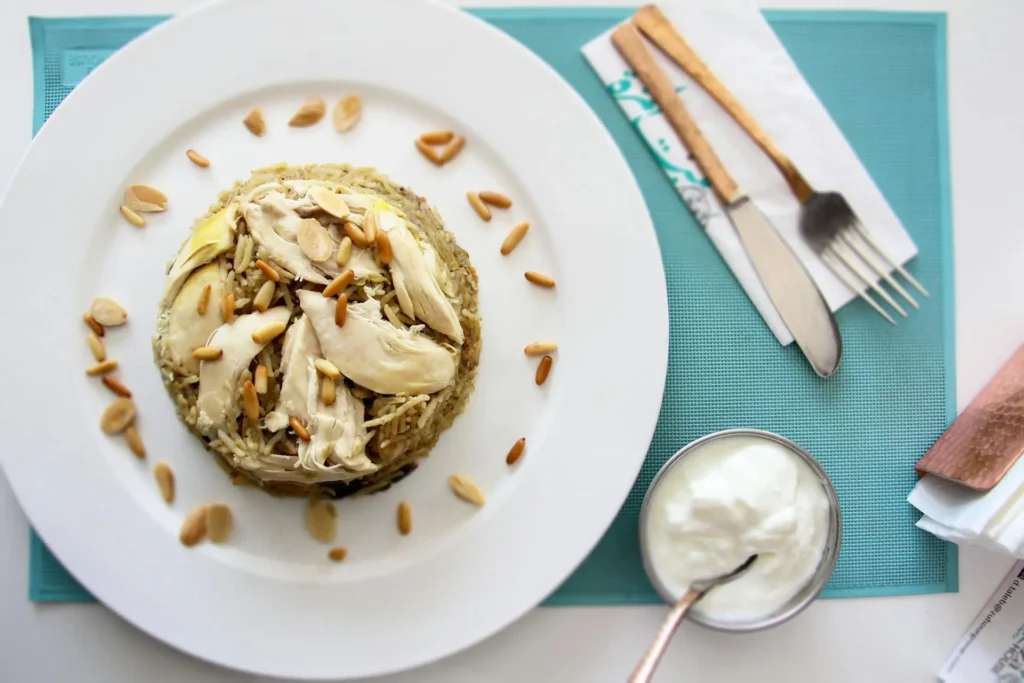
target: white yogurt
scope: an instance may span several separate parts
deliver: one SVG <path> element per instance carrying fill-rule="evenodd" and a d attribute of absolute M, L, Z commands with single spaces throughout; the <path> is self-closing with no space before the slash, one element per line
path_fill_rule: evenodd
<path fill-rule="evenodd" d="M 811 580 L 822 558 L 827 540 L 830 517 L 829 497 L 817 475 L 801 457 L 783 444 L 747 434 L 712 439 L 681 458 L 660 478 L 650 500 L 645 532 L 651 565 L 660 581 L 679 597 L 693 582 L 729 573 L 755 553 L 759 557 L 741 578 L 711 590 L 693 609 L 719 621 L 746 622 L 769 616 L 785 605 Z"/>

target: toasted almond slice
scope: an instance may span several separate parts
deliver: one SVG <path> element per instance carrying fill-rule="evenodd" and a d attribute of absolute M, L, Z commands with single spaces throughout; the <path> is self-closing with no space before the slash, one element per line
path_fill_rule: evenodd
<path fill-rule="evenodd" d="M 226 542 L 232 530 L 232 514 L 230 509 L 227 505 L 220 503 L 214 503 L 206 506 L 205 519 L 207 537 L 212 543 L 219 544 Z"/>
<path fill-rule="evenodd" d="M 121 397 L 114 400 L 103 412 L 100 419 L 100 426 L 102 431 L 107 434 L 115 434 L 123 432 L 127 427 L 133 423 L 136 413 L 135 405 L 131 399 Z"/>
<path fill-rule="evenodd" d="M 349 95 L 340 99 L 336 104 L 332 113 L 333 125 L 337 132 L 346 132 L 355 126 L 361 118 L 362 108 L 362 99 L 357 95 Z"/>
<path fill-rule="evenodd" d="M 367 241 L 365 234 L 360 228 L 350 221 L 346 221 L 343 226 L 347 235 L 355 246 L 364 249 L 370 247 L 370 242 Z"/>
<path fill-rule="evenodd" d="M 492 217 L 492 213 L 489 207 L 483 203 L 478 194 L 473 191 L 467 192 L 467 198 L 471 206 L 484 221 L 490 221 Z"/>
<path fill-rule="evenodd" d="M 454 133 L 449 130 L 438 130 L 424 133 L 420 136 L 419 140 L 428 145 L 448 144 L 454 137 Z"/>
<path fill-rule="evenodd" d="M 130 450 L 137 458 L 142 459 L 146 457 L 146 449 L 137 429 L 134 425 L 129 425 L 124 432 L 126 440 Z"/>
<path fill-rule="evenodd" d="M 347 555 L 347 549 L 343 547 L 335 547 L 328 552 L 328 556 L 331 561 L 336 562 L 340 562 L 344 560 Z"/>
<path fill-rule="evenodd" d="M 520 438 L 515 443 L 506 456 L 506 461 L 507 465 L 513 465 L 520 459 L 524 452 L 526 444 L 526 438 Z"/>
<path fill-rule="evenodd" d="M 293 415 L 289 419 L 289 424 L 298 437 L 303 441 L 308 442 L 311 440 L 310 434 L 304 426 L 299 418 Z"/>
<path fill-rule="evenodd" d="M 320 186 L 314 186 L 309 189 L 307 194 L 317 206 L 327 213 L 340 219 L 346 218 L 351 212 L 343 197 L 326 187 Z"/>
<path fill-rule="evenodd" d="M 136 227 L 143 227 L 146 223 L 144 218 L 130 208 L 124 205 L 121 205 L 119 210 L 123 217 Z"/>
<path fill-rule="evenodd" d="M 545 355 L 542 359 L 538 366 L 535 377 L 535 381 L 538 386 L 543 385 L 546 381 L 550 372 L 553 362 L 553 358 L 549 355 Z"/>
<path fill-rule="evenodd" d="M 478 506 L 483 506 L 485 502 L 484 494 L 472 479 L 465 475 L 457 474 L 449 475 L 448 481 L 451 488 L 458 497 L 468 502 Z"/>
<path fill-rule="evenodd" d="M 328 232 L 316 218 L 307 218 L 300 221 L 297 230 L 297 241 L 303 253 L 314 263 L 321 263 L 330 259 L 334 249 L 334 243 Z"/>
<path fill-rule="evenodd" d="M 175 498 L 175 479 L 172 468 L 165 462 L 162 461 L 157 463 L 154 467 L 153 473 L 162 497 L 165 502 L 169 504 L 173 503 Z"/>
<path fill-rule="evenodd" d="M 334 404 L 336 399 L 336 387 L 335 380 L 326 376 L 321 379 L 321 387 L 320 396 L 321 400 L 326 407 Z"/>
<path fill-rule="evenodd" d="M 255 370 L 254 379 L 254 384 L 257 394 L 265 394 L 268 390 L 268 371 L 266 366 L 259 364 Z"/>
<path fill-rule="evenodd" d="M 126 386 L 113 376 L 106 375 L 102 377 L 102 381 L 114 394 L 127 398 L 131 398 L 132 394 L 130 390 Z"/>
<path fill-rule="evenodd" d="M 352 239 L 346 235 L 342 239 L 339 245 L 336 257 L 336 262 L 339 267 L 344 267 L 348 262 L 351 256 L 352 248 Z"/>
<path fill-rule="evenodd" d="M 547 340 L 529 343 L 524 350 L 525 355 L 542 355 L 551 353 L 557 350 L 558 346 L 556 342 L 549 340 Z"/>
<path fill-rule="evenodd" d="M 118 367 L 118 361 L 113 359 L 107 359 L 103 361 L 87 368 L 85 373 L 89 376 L 94 376 L 103 375 L 110 372 Z"/>
<path fill-rule="evenodd" d="M 348 298 L 347 294 L 343 293 L 338 298 L 336 305 L 335 316 L 335 322 L 338 327 L 343 327 L 346 321 L 347 315 L 347 310 Z"/>
<path fill-rule="evenodd" d="M 194 350 L 192 355 L 195 360 L 206 361 L 213 361 L 221 358 L 224 350 L 218 347 L 206 346 L 198 347 Z"/>
<path fill-rule="evenodd" d="M 262 136 L 265 132 L 266 126 L 262 111 L 259 107 L 255 107 L 243 119 L 243 123 L 248 130 L 253 134 L 257 136 Z"/>
<path fill-rule="evenodd" d="M 378 231 L 378 221 L 375 213 L 371 212 L 367 212 L 364 216 L 364 220 L 362 228 L 366 241 L 371 244 L 375 242 Z"/>
<path fill-rule="evenodd" d="M 97 335 L 93 334 L 89 334 L 87 337 L 87 342 L 91 352 L 97 362 L 103 362 L 106 358 L 106 352 L 103 343 Z"/>
<path fill-rule="evenodd" d="M 499 208 L 506 209 L 512 207 L 512 200 L 507 196 L 501 193 L 494 191 L 486 190 L 479 192 L 479 196 L 482 201 L 492 206 Z"/>
<path fill-rule="evenodd" d="M 557 285 L 554 280 L 548 276 L 532 271 L 527 271 L 525 274 L 525 279 L 538 286 L 546 288 L 553 288 Z"/>
<path fill-rule="evenodd" d="M 323 376 L 336 380 L 341 378 L 340 370 L 329 360 L 321 358 L 317 358 L 314 362 L 316 368 Z"/>
<path fill-rule="evenodd" d="M 90 313 L 83 314 L 83 320 L 96 336 L 102 338 L 105 334 L 105 330 L 103 326 L 95 320 Z"/>
<path fill-rule="evenodd" d="M 245 415 L 250 421 L 255 422 L 259 420 L 259 400 L 256 388 L 252 381 L 246 380 L 243 386 L 243 403 Z"/>
<path fill-rule="evenodd" d="M 516 225 L 512 228 L 503 242 L 500 251 L 501 255 L 508 255 L 518 246 L 525 236 L 530 226 L 529 222 L 523 222 Z"/>
<path fill-rule="evenodd" d="M 382 264 L 387 265 L 391 263 L 393 259 L 393 252 L 391 242 L 387 232 L 381 231 L 376 234 L 376 244 L 379 257 Z"/>
<path fill-rule="evenodd" d="M 275 293 L 276 283 L 272 280 L 266 280 L 255 295 L 252 305 L 253 309 L 259 312 L 264 312 L 269 308 Z"/>
<path fill-rule="evenodd" d="M 311 126 L 319 122 L 325 114 L 326 110 L 326 103 L 321 97 L 315 96 L 307 98 L 288 122 L 289 125 L 295 127 L 306 127 Z"/>
<path fill-rule="evenodd" d="M 225 323 L 229 323 L 234 320 L 235 300 L 234 293 L 229 292 L 222 295 L 222 316 Z"/>
<path fill-rule="evenodd" d="M 324 543 L 330 543 L 335 539 L 337 527 L 337 515 L 332 504 L 325 501 L 316 501 L 312 499 L 307 509 L 305 522 L 308 532 L 317 540 Z"/>
<path fill-rule="evenodd" d="M 258 259 L 255 263 L 256 267 L 264 273 L 267 278 L 275 282 L 280 282 L 281 278 L 279 273 L 275 268 L 265 261 Z"/>
<path fill-rule="evenodd" d="M 206 527 L 206 505 L 198 505 L 191 510 L 185 518 L 179 532 L 179 539 L 181 543 L 187 547 L 193 547 L 205 538 L 207 530 Z"/>
<path fill-rule="evenodd" d="M 403 535 L 408 535 L 412 529 L 412 514 L 410 505 L 405 500 L 399 503 L 397 510 L 397 522 L 399 531 Z"/>
<path fill-rule="evenodd" d="M 212 285 L 208 282 L 201 291 L 197 304 L 197 314 L 204 317 L 207 311 L 212 291 Z"/>
<path fill-rule="evenodd" d="M 422 141 L 422 139 L 417 139 L 415 142 L 415 146 L 420 153 L 432 163 L 438 166 L 442 166 L 443 163 L 439 154 L 435 149 L 428 144 Z"/>
<path fill-rule="evenodd" d="M 113 299 L 108 297 L 98 297 L 93 300 L 90 309 L 90 314 L 94 320 L 105 327 L 123 325 L 126 321 L 127 317 L 127 313 L 124 308 Z"/>
<path fill-rule="evenodd" d="M 141 184 L 136 184 L 128 187 L 125 192 L 125 204 L 134 211 L 139 212 L 157 212 L 164 211 L 168 205 L 168 200 L 165 194 L 155 188 Z"/>
<path fill-rule="evenodd" d="M 199 167 L 205 168 L 210 166 L 210 161 L 193 149 L 187 149 L 186 154 L 187 158 Z"/>
<path fill-rule="evenodd" d="M 464 146 L 466 141 L 464 137 L 460 136 L 457 136 L 450 141 L 440 155 L 440 161 L 442 165 L 451 161 L 460 153 Z"/>
<path fill-rule="evenodd" d="M 283 322 L 275 321 L 256 330 L 252 335 L 252 340 L 258 344 L 265 344 L 278 336 L 285 331 L 287 325 Z"/>
<path fill-rule="evenodd" d="M 337 294 L 346 288 L 354 280 L 354 273 L 351 269 L 347 269 L 331 281 L 323 291 L 323 296 L 328 298 Z"/>

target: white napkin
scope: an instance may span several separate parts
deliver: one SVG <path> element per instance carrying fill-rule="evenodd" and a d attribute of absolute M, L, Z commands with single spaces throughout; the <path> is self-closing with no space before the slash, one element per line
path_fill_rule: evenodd
<path fill-rule="evenodd" d="M 676 0 L 658 5 L 696 51 L 817 189 L 841 191 L 868 230 L 901 265 L 917 254 L 917 248 L 835 124 L 752 1 L 745 0 Z M 699 170 L 665 119 L 610 41 L 610 31 L 585 45 L 581 51 L 648 144 L 664 170 L 724 258 L 773 333 L 784 346 L 793 340 L 764 290 L 738 238 Z M 673 83 L 728 171 L 785 238 L 816 281 L 831 309 L 835 311 L 856 296 L 816 257 L 798 234 L 799 205 L 779 172 L 740 127 L 700 87 L 649 43 L 650 49 Z"/>
<path fill-rule="evenodd" d="M 978 545 L 993 551 L 1024 559 L 1024 458 L 1018 460 L 997 485 L 985 493 L 974 491 L 953 482 L 928 474 L 920 480 L 908 497 L 908 501 L 924 514 L 917 526 L 941 538 L 960 544 Z"/>

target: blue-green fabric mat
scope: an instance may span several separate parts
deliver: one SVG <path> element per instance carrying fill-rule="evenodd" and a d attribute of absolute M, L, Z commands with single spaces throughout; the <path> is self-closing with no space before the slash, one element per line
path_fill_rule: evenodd
<path fill-rule="evenodd" d="M 670 363 L 661 416 L 643 471 L 618 518 L 594 552 L 547 602 L 554 605 L 658 602 L 641 568 L 635 525 L 644 490 L 658 467 L 680 446 L 706 433 L 730 427 L 757 427 L 780 433 L 800 443 L 820 460 L 836 483 L 843 511 L 843 544 L 838 565 L 824 595 L 840 597 L 940 592 L 957 590 L 957 550 L 914 527 L 916 515 L 904 499 L 916 481 L 913 465 L 955 416 L 952 245 L 946 107 L 945 15 L 850 12 L 768 12 L 767 18 L 851 143 L 921 249 L 909 268 L 933 294 L 895 329 L 859 301 L 844 308 L 838 316 L 844 342 L 844 359 L 839 374 L 826 382 L 812 374 L 795 346 L 780 348 L 619 109 L 578 52 L 583 44 L 631 13 L 628 9 L 573 9 L 476 10 L 480 16 L 511 34 L 546 60 L 574 86 L 600 116 L 629 160 L 652 213 L 665 263 L 671 319 Z M 164 18 L 32 19 L 36 130 L 79 80 L 117 48 Z M 91 599 L 33 533 L 29 596 L 38 602 Z"/>

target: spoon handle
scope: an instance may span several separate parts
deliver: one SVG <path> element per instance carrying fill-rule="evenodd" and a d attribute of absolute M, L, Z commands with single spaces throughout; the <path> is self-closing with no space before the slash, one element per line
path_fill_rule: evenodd
<path fill-rule="evenodd" d="M 637 665 L 629 679 L 629 683 L 646 683 L 651 680 L 656 667 L 672 637 L 683 619 L 697 600 L 703 595 L 704 591 L 696 588 L 690 588 L 672 608 L 663 622 L 651 644 Z"/>

